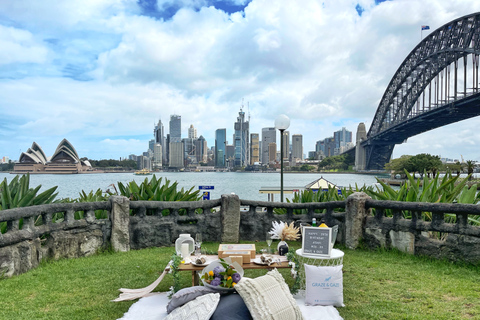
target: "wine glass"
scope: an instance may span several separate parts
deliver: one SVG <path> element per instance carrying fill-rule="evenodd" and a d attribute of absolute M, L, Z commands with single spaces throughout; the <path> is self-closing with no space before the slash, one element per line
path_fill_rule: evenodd
<path fill-rule="evenodd" d="M 196 251 L 196 255 L 200 255 L 201 253 L 202 236 L 200 233 L 197 233 L 195 237 L 195 243 Z"/>
<path fill-rule="evenodd" d="M 270 247 L 272 243 L 273 239 L 272 240 L 272 236 L 271 234 L 267 232 L 266 235 L 266 240 L 268 247 L 268 253 L 270 253 Z"/>

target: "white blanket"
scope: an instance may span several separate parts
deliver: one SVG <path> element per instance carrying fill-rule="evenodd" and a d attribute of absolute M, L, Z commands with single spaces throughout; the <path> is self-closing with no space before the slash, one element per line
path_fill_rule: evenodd
<path fill-rule="evenodd" d="M 161 293 L 155 293 L 150 296 L 142 298 L 137 302 L 133 304 L 120 320 L 159 320 L 164 319 L 167 315 L 166 310 L 166 306 L 169 300 L 165 291 Z M 314 320 L 318 319 L 327 320 L 344 320 L 339 314 L 336 308 L 332 306 L 306 306 L 304 298 L 301 294 L 294 297 L 298 304 L 305 320 Z"/>

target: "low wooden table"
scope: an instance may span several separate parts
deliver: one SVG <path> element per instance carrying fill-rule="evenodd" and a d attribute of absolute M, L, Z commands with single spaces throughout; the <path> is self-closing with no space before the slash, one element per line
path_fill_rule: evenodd
<path fill-rule="evenodd" d="M 266 265 L 255 264 L 254 262 L 246 263 L 242 264 L 242 269 L 264 269 L 271 270 L 275 268 L 289 268 L 288 261 L 285 256 L 272 255 L 274 259 L 281 259 L 280 264 L 276 263 L 272 263 L 270 266 Z M 199 273 L 206 267 L 201 267 L 195 266 L 191 264 L 179 264 L 179 271 L 192 271 L 192 286 L 196 286 L 200 284 Z M 204 257 L 206 257 L 207 261 L 213 261 L 218 259 L 218 255 L 208 255 Z M 256 258 L 258 258 L 262 255 L 256 255 Z"/>

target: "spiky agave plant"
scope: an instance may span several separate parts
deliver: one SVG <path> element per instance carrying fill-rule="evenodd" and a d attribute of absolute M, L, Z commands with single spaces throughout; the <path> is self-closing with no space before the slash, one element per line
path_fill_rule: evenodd
<path fill-rule="evenodd" d="M 3 210 L 15 208 L 52 203 L 55 199 L 58 193 L 55 193 L 57 186 L 51 188 L 39 194 L 37 194 L 41 187 L 41 185 L 34 188 L 30 188 L 30 177 L 28 173 L 26 175 L 16 176 L 8 183 L 6 177 L 0 184 L 0 210 Z M 2 222 L 0 225 L 0 229 L 3 234 L 6 230 L 6 222 Z M 20 219 L 19 228 L 21 228 L 23 224 L 23 219 Z M 37 219 L 36 224 L 41 223 L 39 219 Z"/>

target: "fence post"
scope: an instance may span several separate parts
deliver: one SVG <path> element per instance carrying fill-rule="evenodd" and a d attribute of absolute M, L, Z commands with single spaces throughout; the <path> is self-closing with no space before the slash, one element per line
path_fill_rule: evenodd
<path fill-rule="evenodd" d="M 110 196 L 111 208 L 111 214 L 110 218 L 112 223 L 111 244 L 114 251 L 119 251 L 124 252 L 130 250 L 130 241 L 129 224 L 130 220 L 129 209 L 129 199 L 125 197 L 121 196 Z"/>
<path fill-rule="evenodd" d="M 221 238 L 222 243 L 239 243 L 240 217 L 240 200 L 238 195 L 221 195 L 221 222 L 222 226 L 221 233 L 222 231 Z"/>
<path fill-rule="evenodd" d="M 363 231 L 366 218 L 370 211 L 365 208 L 365 203 L 367 199 L 371 199 L 366 193 L 360 192 L 355 192 L 347 198 L 346 203 L 346 221 L 345 219 L 346 231 L 345 243 L 348 249 L 353 249 L 357 248 L 363 236 Z"/>

